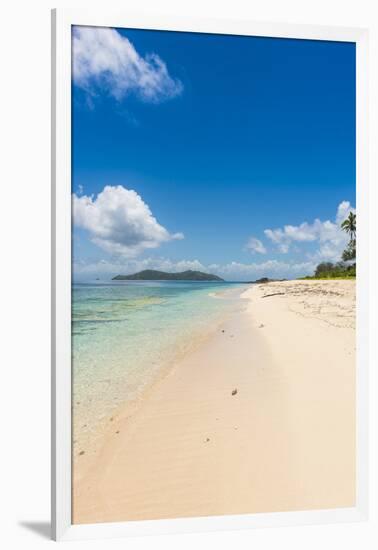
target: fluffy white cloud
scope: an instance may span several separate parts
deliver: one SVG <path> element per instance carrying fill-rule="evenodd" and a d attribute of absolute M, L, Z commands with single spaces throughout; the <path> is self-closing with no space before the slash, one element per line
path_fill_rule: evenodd
<path fill-rule="evenodd" d="M 298 226 L 286 225 L 282 228 L 272 229 L 266 229 L 264 233 L 277 247 L 281 253 L 288 253 L 293 244 L 308 243 L 317 241 L 319 244 L 319 248 L 315 254 L 313 254 L 313 258 L 320 260 L 324 259 L 336 261 L 340 259 L 341 254 L 348 241 L 348 236 L 340 227 L 342 221 L 346 219 L 350 211 L 355 212 L 355 210 L 348 201 L 342 201 L 338 207 L 334 221 L 327 220 L 323 221 L 316 219 L 312 223 L 304 222 Z"/>
<path fill-rule="evenodd" d="M 336 223 L 339 225 L 347 218 L 350 212 L 356 213 L 355 208 L 352 207 L 349 201 L 342 201 L 339 205 L 337 210 L 336 217 Z"/>
<path fill-rule="evenodd" d="M 183 87 L 180 81 L 171 77 L 163 60 L 157 55 L 152 53 L 142 57 L 136 50 L 131 42 L 114 29 L 95 27 L 75 27 L 73 35 L 73 80 L 76 85 L 93 94 L 100 88 L 105 89 L 110 95 L 119 100 L 129 93 L 134 93 L 144 101 L 153 102 L 163 101 L 179 95 L 182 91 Z"/>
<path fill-rule="evenodd" d="M 258 239 L 253 237 L 250 237 L 246 245 L 246 249 L 250 250 L 253 253 L 266 254 L 267 251 L 265 247 L 262 242 Z"/>
<path fill-rule="evenodd" d="M 84 195 L 80 196 L 73 194 L 73 221 L 76 226 L 86 229 L 90 234 L 92 242 L 107 252 L 115 256 L 134 257 L 146 249 L 156 248 L 165 242 L 175 239 L 183 239 L 182 233 L 170 234 L 153 216 L 148 206 L 134 190 L 128 190 L 121 186 L 106 186 L 96 198 Z"/>

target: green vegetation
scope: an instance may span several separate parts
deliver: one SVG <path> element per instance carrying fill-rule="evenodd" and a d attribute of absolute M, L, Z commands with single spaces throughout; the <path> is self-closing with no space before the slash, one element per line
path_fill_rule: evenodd
<path fill-rule="evenodd" d="M 147 280 L 145 281 L 158 280 L 162 281 L 165 280 L 192 281 L 223 281 L 223 279 L 215 275 L 211 274 L 204 273 L 199 271 L 188 270 L 183 272 L 175 273 L 170 273 L 161 271 L 153 270 L 144 270 L 137 273 L 130 275 L 119 275 L 115 276 L 112 280 Z"/>
<path fill-rule="evenodd" d="M 351 279 L 356 277 L 356 264 L 350 265 L 344 262 L 339 262 L 335 264 L 331 262 L 322 262 L 316 268 L 314 276 L 306 276 L 301 279 Z"/>
<path fill-rule="evenodd" d="M 357 240 L 353 239 L 348 244 L 347 248 L 343 251 L 342 256 L 342 260 L 346 262 L 355 260 L 356 256 L 356 241 Z"/>
<path fill-rule="evenodd" d="M 313 276 L 302 277 L 305 279 L 347 279 L 356 277 L 356 214 L 350 212 L 348 217 L 342 222 L 341 227 L 345 232 L 349 234 L 350 239 L 346 249 L 342 252 L 342 261 L 336 263 L 328 262 L 323 262 L 318 265 Z"/>

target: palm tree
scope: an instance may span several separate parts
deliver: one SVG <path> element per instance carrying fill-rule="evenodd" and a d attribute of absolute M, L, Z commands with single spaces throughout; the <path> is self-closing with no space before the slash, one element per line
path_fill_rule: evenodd
<path fill-rule="evenodd" d="M 344 231 L 350 235 L 350 243 L 356 239 L 356 214 L 351 211 L 346 219 L 342 222 L 341 227 Z"/>

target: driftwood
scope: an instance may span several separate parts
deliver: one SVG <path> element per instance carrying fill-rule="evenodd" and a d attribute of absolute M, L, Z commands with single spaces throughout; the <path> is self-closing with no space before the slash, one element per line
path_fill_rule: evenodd
<path fill-rule="evenodd" d="M 267 294 L 261 297 L 262 298 L 270 297 L 278 295 L 285 295 L 285 293 L 283 292 L 276 292 L 278 293 Z"/>

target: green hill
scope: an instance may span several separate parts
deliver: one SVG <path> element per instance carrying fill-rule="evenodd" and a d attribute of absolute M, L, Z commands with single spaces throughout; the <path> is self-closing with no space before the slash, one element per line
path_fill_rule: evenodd
<path fill-rule="evenodd" d="M 153 270 L 144 270 L 137 273 L 129 275 L 119 275 L 115 276 L 112 280 L 144 280 L 148 281 L 155 280 L 159 280 L 196 281 L 223 281 L 223 279 L 215 275 L 211 274 L 204 273 L 199 271 L 188 270 L 183 272 L 174 273 L 170 273 L 161 271 Z"/>

